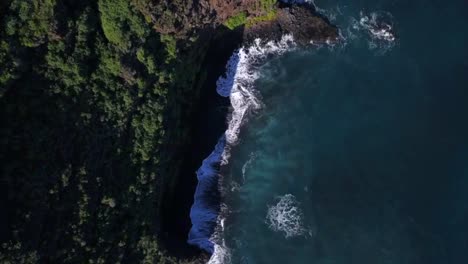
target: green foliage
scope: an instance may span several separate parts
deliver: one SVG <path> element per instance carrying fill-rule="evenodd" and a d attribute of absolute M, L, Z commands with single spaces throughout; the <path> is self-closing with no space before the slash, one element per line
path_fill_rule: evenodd
<path fill-rule="evenodd" d="M 173 60 L 177 57 L 177 42 L 175 38 L 173 36 L 169 35 L 163 35 L 165 34 L 161 35 L 161 41 L 164 45 L 165 43 L 166 58 L 165 62 L 167 63 Z"/>
<path fill-rule="evenodd" d="M 151 0 L 132 0 L 131 2 L 133 6 L 135 6 L 136 9 L 142 13 L 147 23 L 151 23 L 152 21 L 151 14 L 148 10 L 151 4 Z"/>
<path fill-rule="evenodd" d="M 260 0 L 253 3 L 252 11 L 250 15 L 245 12 L 241 12 L 227 19 L 224 23 L 225 26 L 232 30 L 240 26 L 245 25 L 246 27 L 250 27 L 256 24 L 261 22 L 270 21 L 276 19 L 277 15 L 277 9 L 276 5 L 278 0 Z"/>
<path fill-rule="evenodd" d="M 0 247 L 0 263 L 5 264 L 36 264 L 38 261 L 38 257 L 36 252 L 32 251 L 24 251 L 20 242 L 14 243 L 10 242 L 8 243 L 3 243 Z"/>
<path fill-rule="evenodd" d="M 148 29 L 144 20 L 138 13 L 134 12 L 129 0 L 99 0 L 99 9 L 103 32 L 108 40 L 112 43 L 123 49 L 127 49 L 131 44 L 131 37 L 135 37 L 142 40 L 148 33 Z"/>
<path fill-rule="evenodd" d="M 4 193 L 15 207 L 0 208 L 6 217 L 5 245 L 0 245 L 0 263 L 176 263 L 180 261 L 168 256 L 158 239 L 164 194 L 172 191 L 170 183 L 174 181 L 179 160 L 174 158 L 188 139 L 181 131 L 187 131 L 193 102 L 198 93 L 195 86 L 208 43 L 195 39 L 184 46 L 173 35 L 158 35 L 136 10 L 138 3 L 144 7 L 146 0 L 99 0 L 97 5 L 91 0 L 74 1 L 32 0 L 14 0 L 7 12 L 3 13 L 6 27 L 0 28 L 0 117 L 3 125 L 0 133 L 0 192 Z"/>
<path fill-rule="evenodd" d="M 113 51 L 112 47 L 107 47 L 103 44 L 102 48 L 99 49 L 100 53 L 100 60 L 99 69 L 102 70 L 102 73 L 117 76 L 119 76 L 121 72 L 122 66 L 120 62 L 120 57 L 118 53 L 114 51 Z"/>
<path fill-rule="evenodd" d="M 227 19 L 224 23 L 225 26 L 232 30 L 240 26 L 244 25 L 247 21 L 247 13 L 245 12 L 241 12 Z"/>
<path fill-rule="evenodd" d="M 68 25 L 68 29 L 75 34 L 73 45 L 62 40 L 55 40 L 48 43 L 48 49 L 45 58 L 47 64 L 44 67 L 44 75 L 51 80 L 62 85 L 55 85 L 55 93 L 77 94 L 82 85 L 86 83 L 90 70 L 89 65 L 91 61 L 92 51 L 88 45 L 88 42 L 91 41 L 91 34 L 94 34 L 94 27 L 95 25 L 89 16 L 91 11 L 87 9 L 78 17 L 77 21 Z"/>
<path fill-rule="evenodd" d="M 132 126 L 134 129 L 135 134 L 134 143 L 133 156 L 135 162 L 141 161 L 145 162 L 150 160 L 152 156 L 157 156 L 158 145 L 154 144 L 160 138 L 164 135 L 164 130 L 162 124 L 164 118 L 162 114 L 164 102 L 152 102 L 143 105 L 138 108 L 138 115 L 135 116 L 132 121 Z"/>
<path fill-rule="evenodd" d="M 148 52 L 143 48 L 139 48 L 136 53 L 138 61 L 142 63 L 147 69 L 150 74 L 152 74 L 156 72 L 156 65 L 157 61 L 154 55 Z"/>
<path fill-rule="evenodd" d="M 4 66 L 0 68 L 0 98 L 1 98 L 6 88 L 7 83 L 8 83 L 14 78 L 15 66 L 13 63 L 13 59 L 11 56 L 11 51 L 10 46 L 7 42 L 3 41 L 0 41 L 0 65 Z"/>
<path fill-rule="evenodd" d="M 6 33 L 10 36 L 17 35 L 21 44 L 27 47 L 35 47 L 41 44 L 46 40 L 48 32 L 51 28 L 51 22 L 53 15 L 53 9 L 55 4 L 55 0 L 13 0 L 10 6 L 10 14 L 6 19 Z"/>
<path fill-rule="evenodd" d="M 277 5 L 277 0 L 260 0 L 259 3 L 262 9 L 263 10 L 265 11 L 269 11 L 275 8 L 276 3 Z"/>

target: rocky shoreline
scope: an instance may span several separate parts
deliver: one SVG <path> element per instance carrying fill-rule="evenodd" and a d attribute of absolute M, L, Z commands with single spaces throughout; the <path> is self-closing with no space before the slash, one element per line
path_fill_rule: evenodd
<path fill-rule="evenodd" d="M 247 45 L 255 40 L 259 38 L 263 41 L 279 41 L 283 35 L 289 34 L 293 35 L 296 43 L 300 45 L 305 46 L 311 43 L 311 41 L 318 43 L 337 42 L 339 35 L 338 28 L 334 26 L 324 17 L 317 13 L 314 6 L 309 4 L 283 4 L 278 7 L 276 19 L 256 24 L 244 29 L 244 45 Z"/>
<path fill-rule="evenodd" d="M 176 182 L 173 195 L 166 198 L 162 227 L 165 232 L 161 238 L 170 254 L 182 259 L 191 259 L 196 258 L 200 263 L 204 263 L 209 259 L 209 255 L 203 251 L 187 243 L 187 236 L 191 227 L 190 210 L 193 203 L 195 190 L 198 182 L 195 173 L 203 160 L 209 155 L 220 136 L 226 129 L 225 117 L 228 113 L 229 100 L 218 95 L 216 91 L 216 81 L 225 71 L 225 65 L 231 55 L 242 44 L 242 32 L 238 30 L 232 31 L 225 29 L 207 32 L 212 35 L 209 46 L 209 52 L 202 64 L 202 69 L 207 71 L 207 75 L 200 85 L 200 95 L 192 113 L 190 142 L 180 150 L 183 160 L 180 173 Z"/>
<path fill-rule="evenodd" d="M 338 40 L 338 29 L 330 24 L 328 20 L 317 13 L 313 5 L 305 4 L 278 4 L 275 19 L 268 21 L 264 21 L 247 26 L 241 26 L 231 31 L 218 22 L 214 22 L 217 28 L 206 27 L 197 33 L 213 34 L 207 56 L 201 69 L 208 71 L 208 76 L 199 86 L 201 88 L 199 101 L 193 112 L 191 143 L 186 146 L 183 164 L 183 168 L 177 178 L 174 189 L 174 195 L 167 199 L 166 213 L 162 223 L 165 234 L 162 238 L 167 249 L 171 254 L 181 259 L 196 259 L 200 262 L 207 261 L 207 254 L 186 243 L 187 234 L 191 227 L 189 215 L 197 182 L 195 172 L 206 157 L 211 151 L 219 137 L 226 128 L 225 118 L 228 113 L 229 103 L 216 94 L 216 79 L 225 72 L 225 65 L 234 50 L 242 46 L 248 46 L 256 39 L 261 39 L 262 42 L 279 41 L 283 35 L 292 34 L 297 45 L 306 46 L 315 43 L 321 43 L 334 42 Z M 243 4 L 250 1 L 237 1 Z"/>

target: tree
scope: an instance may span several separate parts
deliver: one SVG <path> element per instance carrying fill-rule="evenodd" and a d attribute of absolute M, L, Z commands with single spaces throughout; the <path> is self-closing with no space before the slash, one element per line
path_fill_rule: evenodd
<path fill-rule="evenodd" d="M 54 12 L 55 0 L 15 0 L 11 3 L 9 12 L 11 15 L 7 16 L 6 23 L 6 33 L 10 36 L 17 35 L 21 44 L 27 47 L 35 47 L 40 45 L 45 42 L 48 33 L 52 27 L 51 25 Z"/>

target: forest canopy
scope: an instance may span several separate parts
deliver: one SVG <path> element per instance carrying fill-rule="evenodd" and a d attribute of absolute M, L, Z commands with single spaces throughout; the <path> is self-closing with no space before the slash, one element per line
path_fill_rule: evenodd
<path fill-rule="evenodd" d="M 168 256 L 160 244 L 160 213 L 164 187 L 170 186 L 179 160 L 176 150 L 186 143 L 187 123 L 192 103 L 188 98 L 196 98 L 198 93 L 195 84 L 208 42 L 200 40 L 181 43 L 176 36 L 158 33 L 148 15 L 147 0 L 10 0 L 0 3 L 0 113 L 2 125 L 0 132 L 0 185 L 2 217 L 0 231 L 0 263 L 171 263 L 179 261 Z"/>

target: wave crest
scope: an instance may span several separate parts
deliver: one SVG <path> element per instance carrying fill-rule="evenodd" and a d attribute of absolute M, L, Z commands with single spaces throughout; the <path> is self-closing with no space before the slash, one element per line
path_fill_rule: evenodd
<path fill-rule="evenodd" d="M 361 16 L 359 22 L 360 26 L 365 29 L 370 33 L 373 38 L 389 42 L 393 42 L 396 38 L 393 31 L 393 25 L 391 17 L 389 13 L 373 12 L 368 16 L 361 13 Z"/>
<path fill-rule="evenodd" d="M 287 238 L 304 235 L 307 231 L 303 226 L 303 214 L 299 206 L 299 203 L 296 199 L 294 195 L 290 194 L 286 194 L 286 195 L 279 197 L 279 201 L 276 205 L 268 207 L 267 218 L 267 222 L 270 228 L 275 231 L 285 233 L 285 237 Z"/>
<path fill-rule="evenodd" d="M 296 46 L 292 35 L 284 35 L 280 41 L 271 41 L 263 44 L 259 38 L 249 47 L 243 47 L 234 52 L 227 64 L 225 76 L 221 76 L 217 81 L 217 91 L 219 95 L 230 98 L 231 110 L 228 120 L 228 128 L 218 142 L 213 152 L 202 162 L 202 166 L 197 171 L 198 182 L 190 215 L 192 223 L 192 227 L 189 233 L 188 243 L 199 247 L 212 255 L 208 263 L 229 263 L 229 249 L 225 246 L 223 237 L 225 216 L 228 212 L 227 207 L 220 203 L 219 193 L 222 189 L 219 174 L 220 166 L 227 164 L 230 154 L 230 148 L 237 143 L 240 129 L 250 113 L 257 111 L 262 107 L 262 103 L 254 87 L 254 83 L 259 77 L 258 69 L 268 56 L 282 54 Z"/>
<path fill-rule="evenodd" d="M 230 97 L 232 110 L 228 119 L 228 128 L 225 133 L 227 144 L 223 157 L 222 164 L 227 164 L 230 154 L 230 146 L 237 144 L 241 126 L 246 120 L 249 114 L 262 108 L 262 103 L 257 92 L 255 91 L 254 86 L 255 81 L 259 78 L 258 68 L 265 59 L 272 55 L 282 54 L 296 46 L 292 35 L 284 35 L 280 41 L 271 41 L 263 44 L 260 39 L 256 39 L 252 45 L 248 47 L 242 47 L 233 54 L 229 60 L 226 67 L 227 71 L 225 76 L 220 77 L 217 82 L 217 90 L 218 94 L 224 97 Z"/>
<path fill-rule="evenodd" d="M 349 37 L 352 39 L 356 38 L 357 32 L 362 31 L 366 33 L 368 37 L 368 44 L 370 49 L 377 49 L 384 53 L 392 48 L 395 44 L 397 39 L 394 28 L 393 17 L 390 13 L 386 12 L 372 12 L 368 14 L 361 12 L 358 19 L 355 18 L 351 18 L 351 26 L 347 29 Z"/>

